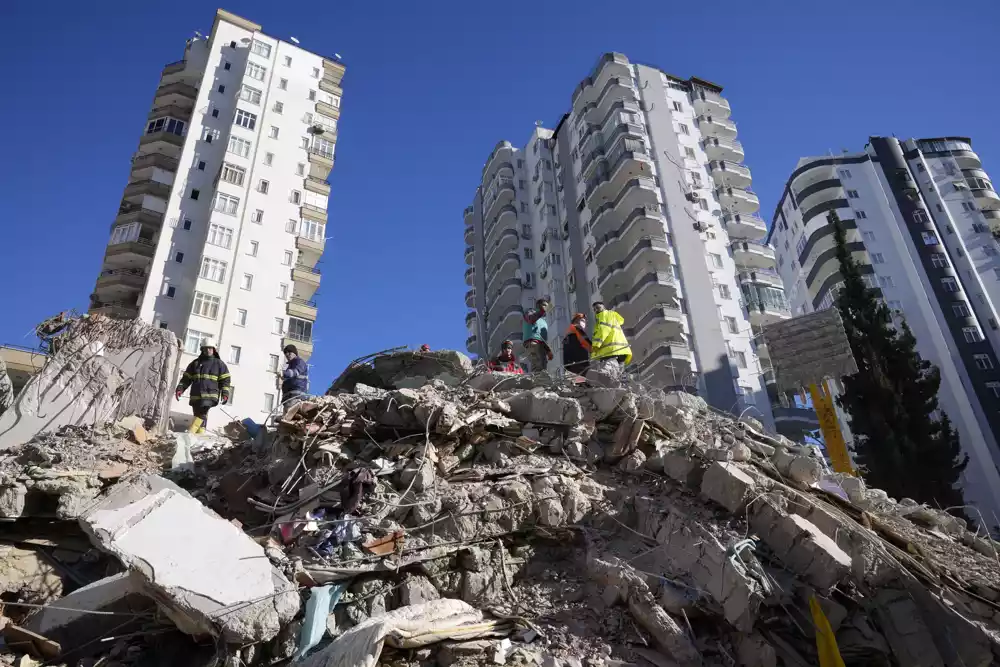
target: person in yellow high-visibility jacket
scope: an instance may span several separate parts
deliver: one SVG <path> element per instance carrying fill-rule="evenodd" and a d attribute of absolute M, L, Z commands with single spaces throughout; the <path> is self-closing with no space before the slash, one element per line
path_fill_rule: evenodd
<path fill-rule="evenodd" d="M 592 335 L 592 343 L 590 355 L 592 362 L 600 362 L 605 369 L 610 364 L 614 364 L 619 371 L 632 360 L 632 352 L 623 329 L 624 318 L 614 310 L 607 309 L 603 302 L 594 302 L 593 308 L 595 315 L 595 323 Z"/>

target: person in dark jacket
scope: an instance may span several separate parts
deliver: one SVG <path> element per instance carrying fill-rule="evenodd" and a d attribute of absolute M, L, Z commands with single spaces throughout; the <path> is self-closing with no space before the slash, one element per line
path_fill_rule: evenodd
<path fill-rule="evenodd" d="M 586 332 L 586 316 L 582 313 L 577 313 L 573 316 L 571 324 L 567 331 L 562 343 L 563 359 L 563 364 L 567 371 L 580 375 L 585 375 L 588 369 L 591 349 L 591 341 Z"/>
<path fill-rule="evenodd" d="M 282 407 L 286 409 L 304 398 L 308 389 L 308 366 L 304 360 L 298 356 L 297 348 L 290 344 L 284 347 L 283 351 L 287 364 L 282 375 Z"/>
<path fill-rule="evenodd" d="M 192 426 L 192 432 L 203 433 L 207 424 L 208 412 L 211 407 L 229 402 L 231 385 L 229 369 L 219 356 L 214 342 L 210 337 L 201 340 L 200 356 L 190 363 L 183 374 L 174 395 L 178 401 L 186 389 L 190 387 L 189 403 L 196 419 Z"/>

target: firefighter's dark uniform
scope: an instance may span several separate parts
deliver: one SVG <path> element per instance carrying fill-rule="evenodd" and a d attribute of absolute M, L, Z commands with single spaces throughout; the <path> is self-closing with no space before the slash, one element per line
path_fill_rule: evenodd
<path fill-rule="evenodd" d="M 202 350 L 202 354 L 188 365 L 176 389 L 178 395 L 190 386 L 189 402 L 195 417 L 202 419 L 202 430 L 207 424 L 208 410 L 220 403 L 228 403 L 230 392 L 230 374 L 228 368 L 215 351 L 213 355 L 208 355 L 206 350 Z"/>

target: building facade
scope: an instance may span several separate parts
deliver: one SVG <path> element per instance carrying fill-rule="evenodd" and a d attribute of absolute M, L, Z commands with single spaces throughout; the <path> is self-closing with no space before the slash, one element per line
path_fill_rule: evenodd
<path fill-rule="evenodd" d="M 773 218 L 768 240 L 777 250 L 779 271 L 795 315 L 832 307 L 842 282 L 828 213 L 835 210 L 846 228 L 848 245 L 869 286 L 877 289 L 896 317 L 905 320 L 915 336 L 919 354 L 941 371 L 940 407 L 954 423 L 970 461 L 963 484 L 967 498 L 980 506 L 1000 510 L 1000 452 L 995 434 L 1000 432 L 1000 340 L 997 309 L 1000 302 L 1000 250 L 992 230 L 1000 221 L 1000 199 L 967 137 L 899 140 L 891 137 L 871 137 L 864 152 L 802 159 L 789 178 Z"/>
<path fill-rule="evenodd" d="M 312 352 L 312 329 L 318 313 L 313 298 L 320 284 L 319 261 L 325 246 L 330 171 L 333 167 L 344 65 L 260 32 L 262 26 L 219 9 L 210 36 L 189 39 L 182 60 L 164 67 L 137 149 L 90 304 L 90 311 L 126 318 L 136 317 L 174 331 L 183 342 L 186 362 L 198 354 L 200 339 L 212 336 L 231 371 L 234 389 L 229 412 L 258 419 L 278 406 L 283 345 L 293 343 L 307 360 Z"/>
<path fill-rule="evenodd" d="M 551 133 L 538 129 L 523 151 L 501 142 L 485 167 L 474 205 L 466 209 L 467 269 L 469 349 L 480 354 L 492 353 L 503 337 L 520 337 L 520 312 L 541 294 L 556 303 L 555 339 L 560 337 L 574 311 L 590 314 L 593 301 L 601 300 L 624 316 L 639 377 L 656 386 L 697 391 L 718 409 L 748 413 L 774 426 L 764 379 L 769 369 L 765 350 L 757 345 L 760 326 L 789 316 L 781 282 L 774 270 L 775 252 L 761 241 L 766 234 L 742 148 L 721 87 L 698 78 L 680 79 L 653 67 L 634 64 L 619 53 L 604 54 L 591 74 L 576 87 L 569 111 Z M 520 285 L 511 278 L 509 289 L 521 298 L 495 303 L 488 287 L 504 264 L 488 260 L 500 226 L 510 231 L 502 251 L 512 265 L 521 264 Z M 494 178 L 502 197 L 504 201 L 493 200 Z"/>

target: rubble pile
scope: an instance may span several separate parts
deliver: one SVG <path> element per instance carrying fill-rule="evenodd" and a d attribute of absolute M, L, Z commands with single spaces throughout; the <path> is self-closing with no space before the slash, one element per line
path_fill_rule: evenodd
<path fill-rule="evenodd" d="M 0 590 L 18 591 L 0 598 L 11 659 L 70 665 L 299 665 L 325 667 L 508 665 L 623 667 L 632 665 L 813 666 L 833 641 L 846 665 L 986 666 L 1000 660 L 1000 558 L 990 537 L 969 531 L 964 519 L 865 487 L 860 479 L 831 473 L 817 450 L 764 432 L 757 423 L 717 413 L 696 396 L 628 385 L 605 387 L 477 371 L 459 353 L 394 352 L 351 366 L 324 395 L 292 406 L 274 425 L 230 424 L 222 435 L 139 438 L 122 426 L 40 435 L 0 459 L 0 506 L 19 494 L 30 499 L 40 481 L 74 479 L 65 472 L 123 463 L 116 479 L 88 478 L 82 494 L 58 494 L 49 524 L 24 509 L 3 514 L 19 541 L 10 548 L 35 554 L 40 567 L 24 574 L 0 550 Z M 60 538 L 82 550 L 71 568 L 51 554 L 64 551 Z M 65 448 L 69 440 L 92 443 L 86 452 Z M 185 451 L 183 466 L 169 448 Z"/>

